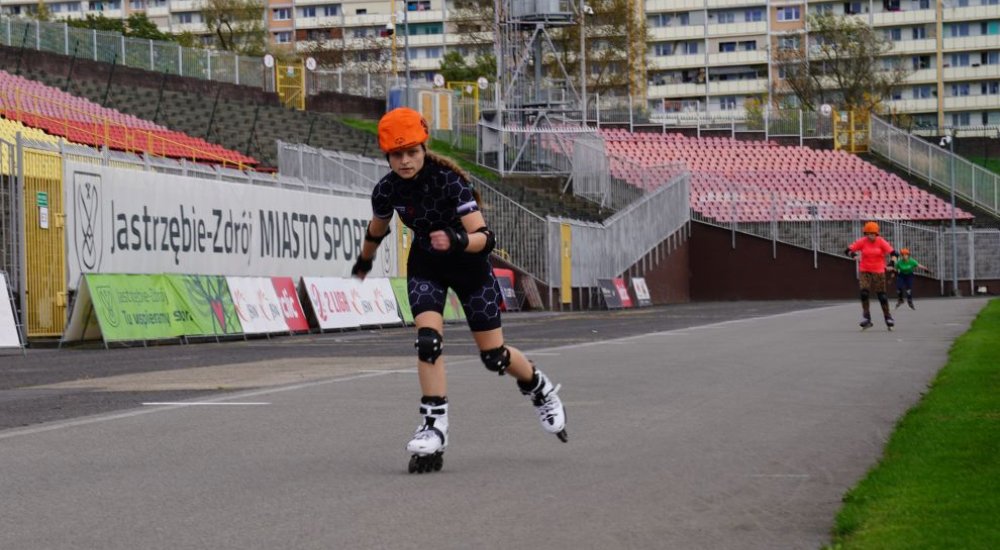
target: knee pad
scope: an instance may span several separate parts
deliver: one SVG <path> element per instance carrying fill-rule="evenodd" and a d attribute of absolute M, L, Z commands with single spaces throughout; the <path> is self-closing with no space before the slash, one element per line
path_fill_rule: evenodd
<path fill-rule="evenodd" d="M 868 289 L 864 289 L 860 291 L 860 297 L 863 302 L 867 302 L 869 300 L 870 294 L 869 290 Z"/>
<path fill-rule="evenodd" d="M 481 352 L 481 359 L 488 371 L 496 372 L 500 375 L 503 375 L 510 364 L 510 352 L 503 344 L 499 347 L 494 349 Z"/>
<path fill-rule="evenodd" d="M 879 302 L 884 304 L 888 302 L 888 300 L 887 296 L 885 292 L 878 292 L 877 294 L 877 298 Z"/>
<path fill-rule="evenodd" d="M 425 327 L 418 329 L 417 338 L 415 344 L 419 360 L 425 362 L 433 364 L 441 355 L 443 347 L 443 336 L 433 328 Z"/>

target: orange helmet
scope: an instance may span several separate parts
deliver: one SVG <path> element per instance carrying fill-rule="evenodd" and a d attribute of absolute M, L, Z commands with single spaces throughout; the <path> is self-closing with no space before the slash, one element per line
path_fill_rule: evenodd
<path fill-rule="evenodd" d="M 429 138 L 429 131 L 427 122 L 419 112 L 406 107 L 399 107 L 385 114 L 378 123 L 378 136 L 380 148 L 387 154 L 425 143 Z"/>
<path fill-rule="evenodd" d="M 865 223 L 863 227 L 863 233 L 867 234 L 872 233 L 879 235 L 879 226 L 875 221 L 870 221 Z"/>
<path fill-rule="evenodd" d="M 909 255 L 910 253 L 909 249 L 907 248 L 903 248 L 899 251 L 904 255 Z"/>

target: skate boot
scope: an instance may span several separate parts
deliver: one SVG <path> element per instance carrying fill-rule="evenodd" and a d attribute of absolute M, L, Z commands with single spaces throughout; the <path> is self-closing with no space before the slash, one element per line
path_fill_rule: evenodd
<path fill-rule="evenodd" d="M 870 328 L 873 326 L 870 315 L 864 315 L 860 323 L 859 324 L 863 331 L 864 330 Z"/>
<path fill-rule="evenodd" d="M 907 300 L 907 304 L 909 308 L 915 310 L 915 306 L 913 301 L 912 298 Z"/>
<path fill-rule="evenodd" d="M 885 321 L 887 328 L 889 331 L 893 330 L 894 324 L 895 326 L 895 321 L 891 315 L 886 315 L 885 317 Z"/>
<path fill-rule="evenodd" d="M 448 420 L 447 411 L 448 407 L 447 403 L 433 405 L 422 403 L 420 409 L 420 413 L 423 417 L 423 422 L 416 430 L 412 439 L 407 445 L 407 451 L 412 453 L 408 466 L 408 473 L 422 473 L 442 470 L 443 462 L 443 453 L 447 444 Z"/>
<path fill-rule="evenodd" d="M 568 442 L 568 437 L 565 429 L 566 421 L 566 414 L 565 409 L 557 394 L 561 386 L 552 384 L 546 375 L 539 370 L 535 369 L 535 374 L 532 381 L 527 383 L 518 382 L 519 389 L 523 395 L 530 397 L 539 417 L 542 426 L 545 431 L 554 434 L 563 442 Z"/>
<path fill-rule="evenodd" d="M 899 298 L 895 305 L 895 309 L 897 309 L 903 305 L 904 301 L 902 298 Z"/>

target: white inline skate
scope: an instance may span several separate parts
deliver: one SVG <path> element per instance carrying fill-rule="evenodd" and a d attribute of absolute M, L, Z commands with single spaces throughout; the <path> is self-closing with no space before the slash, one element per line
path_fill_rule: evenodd
<path fill-rule="evenodd" d="M 535 407 L 541 424 L 544 430 L 555 435 L 563 442 L 568 442 L 568 436 L 565 428 L 566 422 L 566 411 L 558 395 L 561 386 L 552 384 L 546 375 L 536 368 L 537 384 L 531 389 L 527 389 L 519 384 L 522 394 L 529 397 Z"/>
<path fill-rule="evenodd" d="M 448 404 L 431 405 L 422 403 L 420 407 L 420 413 L 423 418 L 422 424 L 418 426 L 411 441 L 407 445 L 407 450 L 411 455 L 408 466 L 409 473 L 420 473 L 436 471 L 440 471 L 443 465 L 443 453 L 447 444 L 448 434 Z"/>

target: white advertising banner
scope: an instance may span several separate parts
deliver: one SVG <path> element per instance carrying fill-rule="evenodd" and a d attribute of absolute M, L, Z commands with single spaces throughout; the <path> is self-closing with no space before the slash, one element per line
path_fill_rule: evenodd
<path fill-rule="evenodd" d="M 352 290 L 357 291 L 357 282 L 350 278 L 316 277 L 303 277 L 303 284 L 309 299 L 310 304 L 321 329 L 357 328 L 361 326 L 362 315 L 356 311 L 352 303 Z"/>
<path fill-rule="evenodd" d="M 245 333 L 250 334 L 264 334 L 282 332 L 288 332 L 289 328 L 282 310 L 282 306 L 271 279 L 263 277 L 227 277 L 226 279 L 235 309 Z"/>
<path fill-rule="evenodd" d="M 366 277 L 363 283 L 358 283 L 360 290 L 360 303 L 358 304 L 363 316 L 361 325 L 377 325 L 381 326 L 402 324 L 397 302 L 388 278 L 376 278 Z"/>
<path fill-rule="evenodd" d="M 241 276 L 347 276 L 361 249 L 371 207 L 368 199 L 329 195 L 81 163 L 64 160 L 67 250 L 70 285 L 75 288 L 82 273 L 121 273 L 144 274 L 171 273 Z M 386 277 L 397 275 L 397 254 L 394 235 L 381 244 L 371 275 Z"/>
<path fill-rule="evenodd" d="M 0 347 L 21 347 L 21 343 L 14 316 L 12 306 L 9 300 L 10 295 L 5 274 L 0 273 Z"/>

